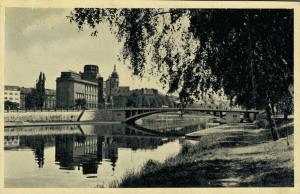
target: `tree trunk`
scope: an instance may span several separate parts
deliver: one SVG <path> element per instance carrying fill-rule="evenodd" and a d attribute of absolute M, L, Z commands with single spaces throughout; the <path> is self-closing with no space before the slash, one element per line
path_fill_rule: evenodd
<path fill-rule="evenodd" d="M 271 131 L 274 142 L 275 141 L 279 139 L 279 136 L 275 125 L 275 121 L 272 118 L 272 114 L 271 107 L 268 105 L 266 108 L 267 119 L 269 123 L 269 127 Z"/>
<path fill-rule="evenodd" d="M 286 111 L 284 114 L 284 121 L 287 122 L 288 118 L 288 113 Z"/>
<path fill-rule="evenodd" d="M 274 105 L 274 103 L 271 103 L 271 108 L 273 116 L 274 115 L 276 115 Z"/>

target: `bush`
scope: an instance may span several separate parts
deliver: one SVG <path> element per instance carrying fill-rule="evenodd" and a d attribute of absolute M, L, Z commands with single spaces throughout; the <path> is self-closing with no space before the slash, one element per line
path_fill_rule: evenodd
<path fill-rule="evenodd" d="M 144 165 L 141 171 L 142 172 L 145 174 L 148 174 L 150 172 L 154 172 L 152 171 L 157 170 L 158 167 L 159 169 L 160 163 L 158 161 L 152 160 L 151 159 L 147 161 Z"/>
<path fill-rule="evenodd" d="M 193 147 L 193 145 L 191 143 L 187 142 L 186 142 L 182 145 L 181 149 L 179 153 L 182 155 L 184 155 L 190 152 Z"/>

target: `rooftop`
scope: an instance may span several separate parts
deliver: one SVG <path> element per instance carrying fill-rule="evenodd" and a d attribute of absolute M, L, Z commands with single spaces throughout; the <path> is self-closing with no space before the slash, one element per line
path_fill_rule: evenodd
<path fill-rule="evenodd" d="M 15 86 L 5 85 L 5 90 L 18 91 L 20 90 L 20 87 L 19 86 Z"/>

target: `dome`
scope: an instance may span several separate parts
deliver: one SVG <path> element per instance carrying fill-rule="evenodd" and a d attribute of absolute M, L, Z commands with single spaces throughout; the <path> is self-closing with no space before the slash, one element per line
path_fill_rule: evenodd
<path fill-rule="evenodd" d="M 98 73 L 99 71 L 99 69 L 97 65 L 88 64 L 84 66 L 84 72 L 89 72 Z"/>

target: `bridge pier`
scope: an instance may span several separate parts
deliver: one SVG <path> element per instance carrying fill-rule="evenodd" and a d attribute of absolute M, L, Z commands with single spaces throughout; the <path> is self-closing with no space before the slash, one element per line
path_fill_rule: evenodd
<path fill-rule="evenodd" d="M 249 113 L 249 119 L 252 123 L 253 122 L 257 119 L 256 118 L 257 113 Z"/>
<path fill-rule="evenodd" d="M 220 114 L 220 118 L 223 118 L 223 112 L 221 110 Z"/>

